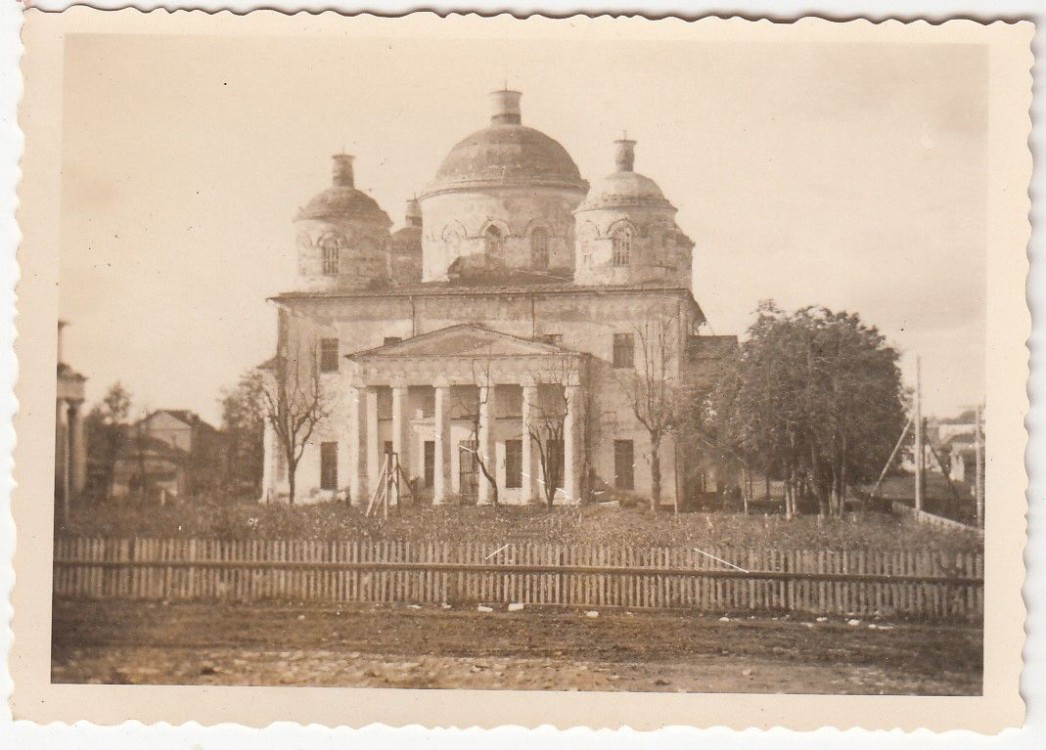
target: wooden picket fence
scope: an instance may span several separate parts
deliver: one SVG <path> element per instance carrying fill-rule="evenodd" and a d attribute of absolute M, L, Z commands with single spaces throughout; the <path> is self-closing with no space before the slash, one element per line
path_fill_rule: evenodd
<path fill-rule="evenodd" d="M 317 542 L 261 540 L 111 539 L 61 538 L 55 539 L 54 595 L 66 598 L 175 600 L 453 603 L 486 603 L 643 608 L 689 608 L 709 612 L 750 611 L 856 615 L 874 614 L 979 620 L 983 612 L 983 557 L 979 554 L 918 551 L 793 551 L 721 549 L 656 549 L 538 544 L 420 543 L 377 541 Z"/>

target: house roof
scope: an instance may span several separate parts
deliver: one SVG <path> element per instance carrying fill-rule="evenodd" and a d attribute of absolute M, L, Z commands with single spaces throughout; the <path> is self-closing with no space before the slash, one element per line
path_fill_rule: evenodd
<path fill-rule="evenodd" d="M 474 323 L 463 323 L 426 333 L 401 341 L 347 355 L 347 359 L 356 359 L 429 356 L 433 357 L 520 356 L 564 355 L 574 357 L 580 353 L 556 345 L 524 338 L 496 331 Z"/>
<path fill-rule="evenodd" d="M 201 418 L 193 411 L 184 409 L 159 409 L 152 412 L 145 417 L 143 421 L 150 419 L 158 414 L 164 413 L 169 415 L 191 427 L 200 427 L 205 429 L 216 430 L 213 426 L 208 423 Z"/>

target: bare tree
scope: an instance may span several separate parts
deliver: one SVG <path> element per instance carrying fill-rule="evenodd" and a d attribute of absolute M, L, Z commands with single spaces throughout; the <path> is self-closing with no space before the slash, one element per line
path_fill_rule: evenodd
<path fill-rule="evenodd" d="M 487 456 L 479 440 L 481 425 L 481 414 L 489 399 L 494 397 L 493 387 L 482 388 L 481 384 L 490 384 L 491 356 L 489 352 L 485 360 L 472 360 L 472 380 L 476 387 L 475 398 L 465 398 L 459 390 L 455 403 L 456 410 L 468 418 L 470 427 L 469 441 L 474 448 L 470 448 L 475 464 L 489 485 L 491 492 L 491 504 L 495 507 L 499 505 L 499 491 L 494 470 L 493 472 L 495 456 Z M 488 425 L 488 429 L 494 429 L 494 425 Z"/>
<path fill-rule="evenodd" d="M 316 349 L 312 347 L 305 352 L 299 344 L 293 357 L 282 350 L 273 361 L 262 388 L 262 395 L 267 419 L 274 431 L 287 462 L 289 504 L 294 505 L 296 471 L 305 449 L 318 424 L 330 415 L 332 406 L 331 399 L 324 386 Z"/>
<path fill-rule="evenodd" d="M 563 475 L 565 421 L 568 410 L 579 406 L 569 403 L 566 387 L 572 376 L 571 359 L 563 357 L 554 356 L 546 369 L 533 374 L 537 402 L 530 404 L 530 419 L 524 426 L 528 433 L 525 437 L 537 448 L 546 507 L 553 507 L 557 487 Z"/>
<path fill-rule="evenodd" d="M 677 427 L 681 412 L 681 384 L 678 374 L 678 333 L 676 321 L 670 318 L 660 318 L 635 327 L 637 346 L 635 368 L 621 376 L 628 401 L 637 420 L 646 428 L 650 438 L 651 496 L 651 508 L 655 511 L 660 509 L 662 484 L 660 455 L 663 439 Z"/>

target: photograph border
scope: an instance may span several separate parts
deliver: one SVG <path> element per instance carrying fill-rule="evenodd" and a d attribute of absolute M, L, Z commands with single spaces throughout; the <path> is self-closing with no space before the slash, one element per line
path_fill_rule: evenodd
<path fill-rule="evenodd" d="M 670 724 L 709 726 L 816 729 L 829 717 L 836 728 L 971 729 L 985 733 L 1020 724 L 1025 713 L 1018 693 L 1025 608 L 1012 572 L 1023 569 L 1027 478 L 1024 469 L 1027 357 L 1030 316 L 1021 290 L 1026 277 L 1031 154 L 1026 145 L 1030 132 L 1032 24 L 950 21 L 941 25 L 855 22 L 839 24 L 805 18 L 787 27 L 790 41 L 840 41 L 840 36 L 909 42 L 990 44 L 993 87 L 989 136 L 987 319 L 987 434 L 987 497 L 1015 497 L 1013 507 L 988 506 L 986 517 L 985 638 L 984 695 L 979 697 L 692 695 L 516 691 L 463 691 L 184 686 L 51 685 L 48 630 L 38 625 L 50 620 L 53 440 L 18 440 L 15 457 L 16 488 L 12 504 L 18 535 L 15 554 L 14 645 L 9 664 L 15 684 L 12 707 L 15 717 L 40 721 L 85 719 L 104 724 L 125 720 L 211 723 L 229 721 L 259 727 L 278 719 L 358 726 L 377 721 L 392 725 L 495 726 L 499 724 L 652 728 Z M 570 19 L 452 16 L 418 13 L 404 19 L 355 16 L 347 25 L 343 16 L 330 13 L 304 17 L 258 10 L 248 15 L 187 13 L 175 15 L 75 8 L 58 16 L 29 11 L 24 32 L 26 86 L 20 121 L 26 140 L 19 217 L 24 237 L 21 249 L 17 353 L 19 365 L 17 435 L 53 435 L 54 359 L 57 312 L 58 190 L 61 128 L 48 127 L 60 114 L 61 38 L 69 33 L 110 33 L 447 35 L 508 33 L 547 36 L 586 34 L 632 33 L 645 38 L 770 38 L 783 27 L 737 19 L 706 19 L 696 22 L 579 16 Z"/>

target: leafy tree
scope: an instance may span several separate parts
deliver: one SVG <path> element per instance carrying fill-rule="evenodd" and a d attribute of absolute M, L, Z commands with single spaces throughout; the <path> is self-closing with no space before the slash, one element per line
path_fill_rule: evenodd
<path fill-rule="evenodd" d="M 905 396 L 898 365 L 899 355 L 876 329 L 862 322 L 858 315 L 810 305 L 788 314 L 768 300 L 759 305 L 757 317 L 740 349 L 739 358 L 723 376 L 713 396 L 711 411 L 717 434 L 726 445 L 746 458 L 748 464 L 785 477 L 788 512 L 795 512 L 797 494 L 812 492 L 822 513 L 841 514 L 848 487 L 874 477 L 888 457 L 905 417 Z"/>
<path fill-rule="evenodd" d="M 235 386 L 223 390 L 221 398 L 222 416 L 221 424 L 225 445 L 224 475 L 223 482 L 226 488 L 242 488 L 254 491 L 259 489 L 263 471 L 264 453 L 263 443 L 266 412 L 263 374 L 257 370 L 249 370 L 243 373 Z"/>

